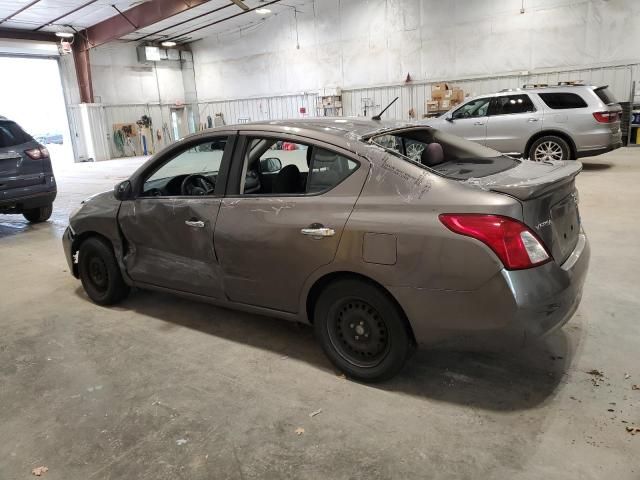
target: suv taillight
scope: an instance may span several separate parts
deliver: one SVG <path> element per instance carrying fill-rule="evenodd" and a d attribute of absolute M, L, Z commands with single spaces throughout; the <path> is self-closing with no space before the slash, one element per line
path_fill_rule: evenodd
<path fill-rule="evenodd" d="M 35 160 L 37 160 L 50 157 L 49 156 L 49 152 L 47 148 L 43 147 L 38 147 L 40 148 L 37 148 L 25 150 L 25 154 L 26 154 L 31 158 Z"/>
<path fill-rule="evenodd" d="M 485 214 L 442 214 L 438 216 L 442 223 L 453 232 L 474 238 L 486 244 L 499 258 L 507 269 L 514 270 L 530 268 L 545 263 L 550 260 L 550 256 L 542 243 L 534 232 L 521 222 L 509 217 Z"/>
<path fill-rule="evenodd" d="M 622 115 L 618 112 L 594 112 L 593 115 L 597 122 L 602 123 L 614 123 L 620 119 Z"/>

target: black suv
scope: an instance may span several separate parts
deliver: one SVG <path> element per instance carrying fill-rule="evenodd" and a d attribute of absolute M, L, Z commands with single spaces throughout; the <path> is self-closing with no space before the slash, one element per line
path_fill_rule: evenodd
<path fill-rule="evenodd" d="M 56 184 L 48 150 L 30 136 L 16 123 L 0 116 L 0 213 L 8 213 L 23 214 L 26 219 L 31 222 L 44 222 L 52 215 L 52 205 L 57 193 Z"/>

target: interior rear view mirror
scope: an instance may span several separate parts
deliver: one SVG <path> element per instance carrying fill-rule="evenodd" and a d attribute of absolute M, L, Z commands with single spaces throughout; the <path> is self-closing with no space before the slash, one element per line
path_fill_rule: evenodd
<path fill-rule="evenodd" d="M 116 199 L 122 201 L 130 199 L 132 195 L 132 185 L 129 180 L 125 180 L 117 184 L 114 188 L 114 195 Z"/>
<path fill-rule="evenodd" d="M 281 159 L 273 157 L 262 159 L 260 161 L 260 171 L 263 173 L 273 173 L 277 172 L 281 170 L 282 166 Z"/>

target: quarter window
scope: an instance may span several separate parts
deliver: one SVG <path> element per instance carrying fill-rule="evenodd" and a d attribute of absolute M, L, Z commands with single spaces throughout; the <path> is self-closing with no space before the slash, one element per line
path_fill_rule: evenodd
<path fill-rule="evenodd" d="M 538 94 L 547 106 L 552 109 L 565 109 L 584 108 L 588 106 L 584 99 L 577 94 L 573 93 L 559 92 L 554 92 L 552 93 L 542 93 Z"/>
<path fill-rule="evenodd" d="M 531 100 L 528 95 L 522 94 L 520 95 L 508 95 L 495 97 L 491 109 L 491 115 L 501 115 L 523 113 L 532 112 L 536 110 Z"/>

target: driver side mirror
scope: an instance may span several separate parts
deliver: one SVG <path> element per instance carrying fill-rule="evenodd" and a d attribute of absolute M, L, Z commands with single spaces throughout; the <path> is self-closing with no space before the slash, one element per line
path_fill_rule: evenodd
<path fill-rule="evenodd" d="M 449 122 L 453 122 L 454 120 L 454 119 L 453 115 L 447 115 L 449 116 L 445 116 L 445 120 Z"/>
<path fill-rule="evenodd" d="M 282 164 L 280 158 L 270 157 L 269 158 L 261 159 L 260 162 L 260 169 L 261 173 L 274 173 L 280 171 L 282 168 Z"/>
<path fill-rule="evenodd" d="M 117 200 L 122 201 L 131 199 L 133 191 L 132 185 L 130 180 L 125 180 L 117 184 L 114 188 L 114 195 Z"/>

